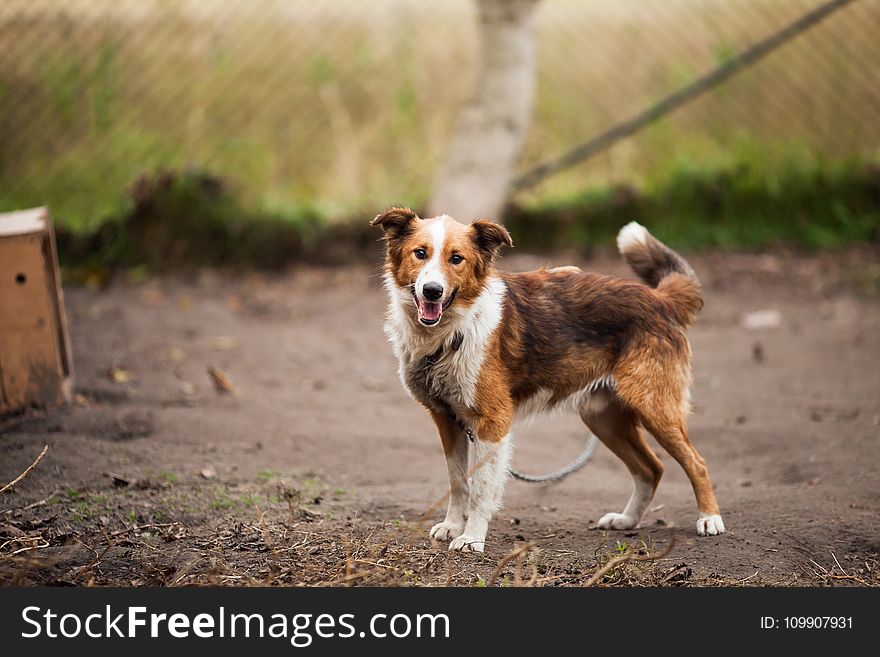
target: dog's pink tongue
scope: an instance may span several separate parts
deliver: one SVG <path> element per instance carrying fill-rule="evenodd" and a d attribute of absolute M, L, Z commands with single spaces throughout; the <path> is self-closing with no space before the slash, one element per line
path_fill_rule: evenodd
<path fill-rule="evenodd" d="M 431 302 L 424 301 L 422 308 L 422 314 L 423 318 L 432 321 L 438 319 L 441 315 L 442 311 L 442 307 L 441 303 Z"/>

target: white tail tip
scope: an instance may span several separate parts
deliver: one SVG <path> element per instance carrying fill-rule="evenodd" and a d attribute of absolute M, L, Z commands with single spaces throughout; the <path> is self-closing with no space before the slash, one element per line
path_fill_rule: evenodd
<path fill-rule="evenodd" d="M 637 246 L 643 246 L 647 244 L 648 232 L 643 226 L 636 222 L 632 221 L 623 227 L 618 234 L 617 239 L 617 245 L 620 252 L 623 252 Z"/>

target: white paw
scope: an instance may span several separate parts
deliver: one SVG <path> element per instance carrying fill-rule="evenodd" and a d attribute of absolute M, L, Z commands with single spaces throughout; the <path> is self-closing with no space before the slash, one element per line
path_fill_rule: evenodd
<path fill-rule="evenodd" d="M 706 515 L 699 518 L 696 525 L 698 535 L 703 536 L 711 536 L 723 534 L 725 531 L 725 527 L 720 515 Z"/>
<path fill-rule="evenodd" d="M 446 520 L 438 524 L 434 525 L 430 531 L 430 538 L 445 541 L 461 534 L 463 530 L 463 523 L 457 523 Z"/>
<path fill-rule="evenodd" d="M 485 539 L 473 536 L 462 534 L 450 542 L 449 549 L 451 551 L 474 552 L 484 553 Z"/>
<path fill-rule="evenodd" d="M 638 520 L 632 517 L 618 513 L 608 512 L 598 521 L 597 526 L 600 529 L 615 529 L 619 530 L 632 529 L 638 524 Z"/>

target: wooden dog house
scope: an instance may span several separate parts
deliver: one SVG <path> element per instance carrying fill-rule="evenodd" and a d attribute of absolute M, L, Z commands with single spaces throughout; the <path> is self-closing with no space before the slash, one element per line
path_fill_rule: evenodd
<path fill-rule="evenodd" d="M 32 407 L 50 407 L 69 401 L 72 387 L 73 368 L 53 229 L 49 213 L 45 207 L 0 214 L 0 415 Z"/>

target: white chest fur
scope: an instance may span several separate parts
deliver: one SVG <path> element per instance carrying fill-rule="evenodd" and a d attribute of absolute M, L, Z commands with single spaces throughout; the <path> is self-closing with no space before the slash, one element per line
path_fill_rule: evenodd
<path fill-rule="evenodd" d="M 386 287 L 390 300 L 385 329 L 399 362 L 399 375 L 404 386 L 415 399 L 423 403 L 437 400 L 457 411 L 474 408 L 477 383 L 489 338 L 501 322 L 505 285 L 500 279 L 493 277 L 488 279 L 483 290 L 470 307 L 452 306 L 444 313 L 440 323 L 434 327 L 425 327 L 418 324 L 415 304 L 408 289 L 401 290 L 387 274 Z M 460 340 L 460 344 L 456 350 L 453 345 Z"/>

